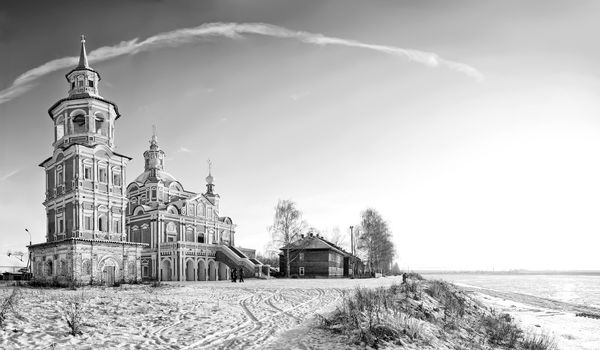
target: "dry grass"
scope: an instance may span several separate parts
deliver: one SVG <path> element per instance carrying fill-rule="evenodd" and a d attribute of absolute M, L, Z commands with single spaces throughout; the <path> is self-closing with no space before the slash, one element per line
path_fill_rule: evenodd
<path fill-rule="evenodd" d="M 13 288 L 11 294 L 2 301 L 0 305 L 0 328 L 2 328 L 8 315 L 11 313 L 16 313 L 16 307 L 21 297 L 21 291 L 17 288 Z"/>
<path fill-rule="evenodd" d="M 331 331 L 346 335 L 350 343 L 359 344 L 376 348 L 382 345 L 390 344 L 405 346 L 410 342 L 419 348 L 428 346 L 434 343 L 444 343 L 448 346 L 467 349 L 487 349 L 557 350 L 554 340 L 546 335 L 534 334 L 525 334 L 518 326 L 510 315 L 505 313 L 499 314 L 483 307 L 479 302 L 468 296 L 460 289 L 449 283 L 441 281 L 409 281 L 405 283 L 385 288 L 370 289 L 358 288 L 344 295 L 342 304 L 329 317 L 319 316 L 322 327 Z"/>
<path fill-rule="evenodd" d="M 527 333 L 523 340 L 523 349 L 530 350 L 556 350 L 557 348 L 556 340 L 548 334 L 544 333 Z"/>
<path fill-rule="evenodd" d="M 68 300 L 64 309 L 63 310 L 63 318 L 67 324 L 69 330 L 69 334 L 75 336 L 83 334 L 83 328 L 85 320 L 86 313 L 85 306 L 85 297 L 83 293 L 81 295 L 75 296 Z"/>

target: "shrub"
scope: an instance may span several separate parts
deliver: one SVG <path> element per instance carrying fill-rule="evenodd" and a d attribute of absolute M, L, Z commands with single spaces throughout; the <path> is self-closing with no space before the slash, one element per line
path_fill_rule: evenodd
<path fill-rule="evenodd" d="M 407 278 L 410 279 L 418 280 L 420 281 L 425 279 L 418 273 L 414 272 L 410 272 L 408 273 L 407 274 Z"/>
<path fill-rule="evenodd" d="M 63 310 L 63 318 L 67 324 L 69 330 L 69 334 L 75 336 L 83 334 L 83 326 L 85 321 L 84 317 L 86 311 L 84 310 L 85 304 L 85 298 L 83 293 L 79 296 L 74 296 L 69 300 L 68 300 L 64 309 Z"/>
<path fill-rule="evenodd" d="M 482 324 L 485 330 L 488 340 L 491 344 L 505 346 L 509 348 L 514 348 L 522 337 L 522 332 L 516 325 L 510 315 L 505 313 L 497 315 L 493 312 L 491 315 L 483 316 L 481 324 Z"/>

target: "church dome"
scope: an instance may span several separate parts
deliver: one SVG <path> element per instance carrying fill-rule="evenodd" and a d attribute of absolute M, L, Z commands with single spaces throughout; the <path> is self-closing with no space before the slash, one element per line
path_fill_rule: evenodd
<path fill-rule="evenodd" d="M 172 175 L 164 171 L 160 170 L 148 170 L 139 175 L 135 180 L 135 182 L 142 184 L 146 183 L 149 179 L 157 182 L 161 181 L 168 184 L 168 183 L 177 181 Z M 154 178 L 153 173 L 156 173 L 155 177 Z"/>

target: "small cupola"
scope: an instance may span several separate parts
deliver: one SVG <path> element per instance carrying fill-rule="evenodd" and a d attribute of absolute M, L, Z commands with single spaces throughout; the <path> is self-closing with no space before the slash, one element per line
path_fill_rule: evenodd
<path fill-rule="evenodd" d="M 101 79 L 99 74 L 89 66 L 85 44 L 85 36 L 81 35 L 81 45 L 78 65 L 66 75 L 66 77 L 70 85 L 69 90 L 69 96 L 84 95 L 99 96 L 98 89 L 98 83 Z"/>
<path fill-rule="evenodd" d="M 149 150 L 144 152 L 145 166 L 145 171 L 153 170 L 154 171 L 158 170 L 160 171 L 164 170 L 164 163 L 165 153 L 160 148 L 158 144 L 157 136 L 156 132 L 156 128 L 153 124 L 153 133 L 152 137 L 150 141 L 150 145 Z M 157 174 L 152 174 L 155 176 Z"/>

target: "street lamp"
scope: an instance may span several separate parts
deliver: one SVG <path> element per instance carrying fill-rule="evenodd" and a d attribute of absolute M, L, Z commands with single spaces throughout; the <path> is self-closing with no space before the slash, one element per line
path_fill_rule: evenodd
<path fill-rule="evenodd" d="M 28 256 L 28 263 L 29 271 L 30 275 L 32 273 L 31 258 L 31 251 L 29 247 L 28 248 L 29 253 Z M 30 247 L 32 244 L 31 239 L 31 235 L 28 229 L 26 227 L 25 230 L 28 234 L 30 239 L 29 244 Z"/>

